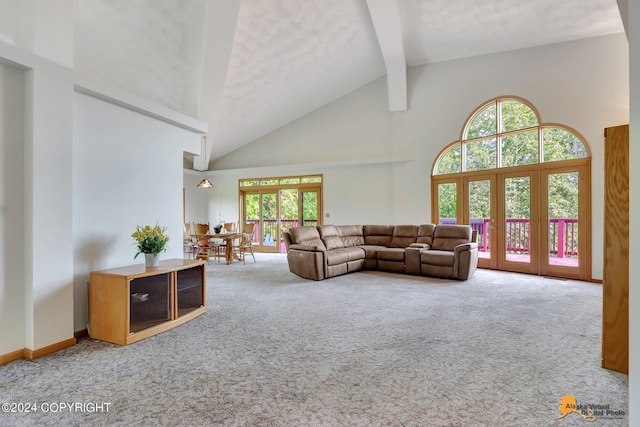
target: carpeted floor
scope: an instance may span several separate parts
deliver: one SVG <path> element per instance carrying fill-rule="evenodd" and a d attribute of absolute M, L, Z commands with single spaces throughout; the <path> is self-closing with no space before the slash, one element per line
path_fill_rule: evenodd
<path fill-rule="evenodd" d="M 602 285 L 481 270 L 469 281 L 463 282 L 364 271 L 319 282 L 307 281 L 289 273 L 284 255 L 257 254 L 258 263 L 224 265 L 212 262 L 208 268 L 207 313 L 178 328 L 125 347 L 86 338 L 73 347 L 34 361 L 17 361 L 0 367 L 0 402 L 33 403 L 37 413 L 0 413 L 1 426 L 68 425 L 381 426 L 571 426 L 588 425 L 627 426 L 628 407 L 627 376 L 600 368 Z M 575 412 L 560 419 L 559 402 L 564 395 L 574 396 L 579 405 L 608 405 L 609 413 L 595 413 L 596 421 L 588 422 Z M 91 412 L 93 403 L 109 403 L 108 411 Z M 62 403 L 82 403 L 69 411 Z"/>

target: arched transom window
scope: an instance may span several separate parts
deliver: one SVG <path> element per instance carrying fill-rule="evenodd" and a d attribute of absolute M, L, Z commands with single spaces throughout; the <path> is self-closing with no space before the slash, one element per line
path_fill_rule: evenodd
<path fill-rule="evenodd" d="M 524 99 L 515 97 L 500 97 L 487 102 L 474 111 L 466 122 L 460 140 L 451 144 L 443 150 L 434 165 L 433 175 L 438 175 L 525 165 L 589 157 L 588 149 L 581 136 L 575 131 L 564 125 L 552 124 L 540 124 L 540 118 L 535 108 Z"/>

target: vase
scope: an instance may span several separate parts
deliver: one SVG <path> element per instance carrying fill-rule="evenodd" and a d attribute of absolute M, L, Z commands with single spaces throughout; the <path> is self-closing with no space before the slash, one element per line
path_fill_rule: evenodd
<path fill-rule="evenodd" d="M 146 253 L 144 254 L 145 258 L 145 261 L 146 267 L 158 267 L 159 265 L 159 255 L 157 254 L 155 255 L 151 253 Z"/>

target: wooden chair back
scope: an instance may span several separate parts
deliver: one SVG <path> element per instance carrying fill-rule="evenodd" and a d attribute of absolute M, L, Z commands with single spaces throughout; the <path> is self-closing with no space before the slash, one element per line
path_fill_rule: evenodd
<path fill-rule="evenodd" d="M 209 231 L 210 229 L 209 223 L 193 223 L 193 226 L 194 234 L 199 235 L 206 235 L 211 233 Z"/>

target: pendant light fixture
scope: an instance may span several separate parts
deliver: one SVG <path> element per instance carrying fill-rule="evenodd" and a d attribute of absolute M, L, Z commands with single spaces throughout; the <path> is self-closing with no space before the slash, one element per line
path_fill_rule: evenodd
<path fill-rule="evenodd" d="M 214 186 L 212 182 L 207 179 L 206 174 L 206 169 L 205 172 L 205 176 L 203 180 L 197 185 L 197 188 L 213 188 Z M 205 143 L 205 151 L 204 151 L 206 166 L 208 170 L 208 162 L 206 162 L 208 152 L 207 151 L 207 147 L 206 134 L 203 138 Z"/>

